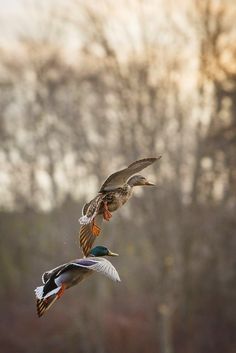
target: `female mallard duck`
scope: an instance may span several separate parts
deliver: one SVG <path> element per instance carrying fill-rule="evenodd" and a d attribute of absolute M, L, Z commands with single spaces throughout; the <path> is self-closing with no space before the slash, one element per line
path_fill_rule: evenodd
<path fill-rule="evenodd" d="M 40 318 L 63 294 L 65 290 L 77 284 L 87 277 L 95 272 L 100 272 L 114 281 L 120 281 L 119 275 L 114 266 L 107 260 L 101 257 L 106 256 L 118 256 L 118 254 L 112 252 L 103 246 L 97 246 L 91 250 L 87 258 L 73 260 L 68 263 L 61 265 L 49 271 L 45 272 L 42 276 L 43 285 L 36 288 L 35 292 L 37 300 L 37 313 Z"/>
<path fill-rule="evenodd" d="M 108 221 L 112 217 L 111 212 L 115 211 L 127 202 L 131 196 L 134 186 L 148 186 L 155 185 L 147 180 L 146 178 L 141 175 L 133 175 L 142 170 L 162 157 L 157 158 L 147 158 L 136 161 L 128 166 L 128 167 L 112 174 L 107 178 L 101 187 L 97 196 L 88 203 L 84 205 L 82 212 L 82 216 L 79 220 L 80 224 L 82 225 L 80 229 L 80 245 L 82 248 L 84 255 L 87 256 L 95 239 L 100 233 L 103 219 Z"/>

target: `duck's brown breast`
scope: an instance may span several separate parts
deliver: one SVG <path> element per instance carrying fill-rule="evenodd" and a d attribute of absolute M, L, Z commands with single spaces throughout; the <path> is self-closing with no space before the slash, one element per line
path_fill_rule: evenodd
<path fill-rule="evenodd" d="M 114 191 L 106 195 L 105 200 L 106 201 L 107 201 L 108 208 L 110 212 L 114 212 L 115 211 L 122 206 L 128 201 L 132 194 L 132 189 L 129 185 L 125 185 L 125 186 Z"/>

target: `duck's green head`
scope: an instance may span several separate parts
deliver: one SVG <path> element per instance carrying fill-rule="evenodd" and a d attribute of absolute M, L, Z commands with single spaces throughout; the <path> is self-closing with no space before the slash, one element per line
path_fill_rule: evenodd
<path fill-rule="evenodd" d="M 118 256 L 118 254 L 111 252 L 107 247 L 103 246 L 97 246 L 93 248 L 90 253 L 89 256 L 101 257 L 104 256 Z"/>

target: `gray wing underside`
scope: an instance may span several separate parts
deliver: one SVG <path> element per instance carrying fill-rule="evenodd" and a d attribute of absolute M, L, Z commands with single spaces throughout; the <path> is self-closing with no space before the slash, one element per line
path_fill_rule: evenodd
<path fill-rule="evenodd" d="M 118 273 L 114 266 L 107 260 L 104 258 L 97 258 L 88 257 L 88 258 L 79 260 L 71 263 L 67 265 L 71 268 L 83 268 L 97 272 L 98 272 L 104 275 L 110 279 L 117 282 L 120 282 L 120 278 Z"/>
<path fill-rule="evenodd" d="M 44 273 L 42 276 L 42 280 L 44 284 L 50 279 L 58 277 L 61 274 L 65 272 L 70 270 L 70 269 L 74 268 L 75 262 L 77 269 L 80 265 L 81 269 L 85 269 L 89 267 L 90 264 L 87 260 L 87 267 L 86 264 L 86 260 L 88 259 L 75 259 L 77 260 L 72 260 L 71 262 L 60 265 L 53 269 Z"/>
<path fill-rule="evenodd" d="M 93 267 L 93 270 L 97 272 L 99 272 L 106 276 L 112 280 L 118 282 L 120 282 L 120 278 L 118 273 L 114 266 L 108 260 L 104 258 L 100 258 Z"/>
<path fill-rule="evenodd" d="M 76 269 L 80 269 L 82 273 L 83 272 L 86 272 L 96 263 L 88 258 L 84 259 L 79 259 L 73 260 L 63 266 L 61 266 L 61 268 L 57 273 L 55 277 L 59 277 L 62 274 L 71 270 Z"/>
<path fill-rule="evenodd" d="M 131 176 L 139 172 L 147 167 L 153 163 L 157 160 L 161 158 L 162 157 L 157 157 L 159 158 L 147 158 L 136 161 L 129 165 L 128 167 L 114 173 L 109 176 L 102 185 L 101 188 L 99 192 L 110 191 L 123 186 Z"/>
<path fill-rule="evenodd" d="M 88 256 L 94 242 L 97 237 L 97 236 L 93 234 L 92 229 L 93 225 L 92 223 L 88 223 L 88 224 L 81 225 L 79 235 L 80 242 L 80 246 L 85 256 Z M 94 221 L 96 225 L 100 228 L 102 228 L 103 220 L 103 215 L 99 214 L 100 215 L 95 216 Z"/>
<path fill-rule="evenodd" d="M 120 281 L 119 275 L 114 267 L 108 260 L 101 258 L 86 257 L 88 258 L 78 259 L 77 259 L 65 264 L 63 264 L 51 270 L 44 273 L 43 276 L 43 282 L 44 284 L 50 279 L 59 277 L 62 274 L 71 270 L 76 269 L 80 269 L 82 273 L 83 272 L 87 272 L 88 270 L 92 270 L 103 274 L 111 279 L 115 281 Z"/>

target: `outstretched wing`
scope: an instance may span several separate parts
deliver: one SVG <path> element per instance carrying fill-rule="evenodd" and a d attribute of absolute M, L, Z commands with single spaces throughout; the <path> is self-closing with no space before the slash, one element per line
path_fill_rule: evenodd
<path fill-rule="evenodd" d="M 81 259 L 70 262 L 61 272 L 62 273 L 67 270 L 80 267 L 81 268 L 91 270 L 102 273 L 102 274 L 106 276 L 112 280 L 118 282 L 120 282 L 120 278 L 118 273 L 114 266 L 107 260 L 104 258 L 94 257 L 89 257 L 87 258 Z"/>
<path fill-rule="evenodd" d="M 121 281 L 118 273 L 114 266 L 111 263 L 111 262 L 104 258 L 96 258 L 96 263 L 93 267 L 92 269 L 97 272 L 99 272 L 101 273 L 109 278 L 114 281 L 119 282 Z"/>
<path fill-rule="evenodd" d="M 92 247 L 93 244 L 96 238 L 99 234 L 100 233 L 99 229 L 101 230 L 102 225 L 103 221 L 103 215 L 98 215 L 94 218 L 94 222 L 92 223 L 85 224 L 80 227 L 79 237 L 80 239 L 80 246 L 85 256 L 88 256 Z M 97 227 L 98 231 L 97 236 L 95 233 L 94 235 L 94 230 L 93 230 L 95 226 Z"/>
<path fill-rule="evenodd" d="M 101 187 L 100 191 L 98 192 L 111 191 L 119 187 L 122 187 L 131 176 L 139 172 L 153 163 L 157 160 L 161 158 L 161 156 L 157 158 L 147 158 L 136 161 L 129 165 L 128 167 L 114 173 L 109 176 L 105 181 Z"/>

